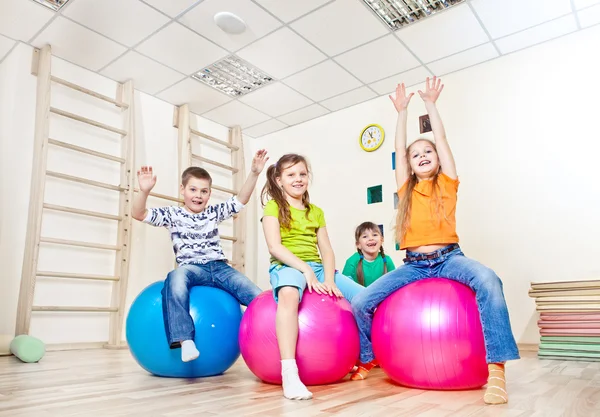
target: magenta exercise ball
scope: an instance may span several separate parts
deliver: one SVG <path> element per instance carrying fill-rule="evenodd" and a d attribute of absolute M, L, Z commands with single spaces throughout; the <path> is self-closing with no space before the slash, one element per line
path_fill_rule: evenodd
<path fill-rule="evenodd" d="M 345 377 L 356 363 L 359 353 L 359 339 L 357 327 L 350 304 L 347 300 L 320 294 L 306 290 L 299 306 L 299 332 L 296 353 L 296 359 L 301 380 L 307 385 L 319 385 L 333 383 Z M 274 301 L 272 291 L 265 291 L 253 300 L 244 313 L 241 324 L 239 338 L 241 354 L 250 370 L 261 380 L 268 383 L 281 384 L 281 359 L 276 336 L 275 319 L 277 305 Z"/>
<path fill-rule="evenodd" d="M 488 375 L 485 347 L 480 317 L 474 293 L 469 287 L 458 282 L 442 278 L 432 278 L 417 281 L 399 289 L 382 302 L 376 310 L 372 326 L 372 338 L 374 353 L 384 371 L 393 381 L 408 387 L 424 389 L 454 390 L 479 388 L 486 384 Z"/>

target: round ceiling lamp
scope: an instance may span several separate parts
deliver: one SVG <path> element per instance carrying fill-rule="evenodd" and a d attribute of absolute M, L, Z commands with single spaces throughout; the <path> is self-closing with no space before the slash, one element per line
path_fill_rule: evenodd
<path fill-rule="evenodd" d="M 227 33 L 232 34 L 240 34 L 244 32 L 246 28 L 246 25 L 243 20 L 236 15 L 230 12 L 220 12 L 214 15 L 214 20 L 217 26 Z"/>

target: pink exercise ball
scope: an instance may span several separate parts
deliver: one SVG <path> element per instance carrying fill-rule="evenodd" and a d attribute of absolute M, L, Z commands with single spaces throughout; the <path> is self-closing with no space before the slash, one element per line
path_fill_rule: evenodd
<path fill-rule="evenodd" d="M 372 340 L 374 353 L 384 371 L 393 381 L 408 387 L 424 389 L 455 390 L 479 388 L 486 384 L 488 375 L 485 346 L 480 318 L 474 292 L 468 287 L 458 282 L 442 278 L 432 278 L 417 281 L 399 289 L 382 302 L 376 310 L 372 326 Z"/>
<path fill-rule="evenodd" d="M 320 385 L 333 383 L 345 377 L 356 363 L 360 351 L 358 330 L 350 304 L 347 300 L 320 294 L 306 290 L 299 306 L 299 331 L 296 352 L 296 359 L 301 380 L 307 385 Z M 265 291 L 252 301 L 242 317 L 239 336 L 241 354 L 250 370 L 262 381 L 274 384 L 281 384 L 281 360 L 276 335 L 275 320 L 277 305 L 273 298 L 272 291 Z"/>

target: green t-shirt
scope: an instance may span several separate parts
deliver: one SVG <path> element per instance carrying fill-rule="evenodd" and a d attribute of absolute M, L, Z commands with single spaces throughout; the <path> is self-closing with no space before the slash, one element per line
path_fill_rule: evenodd
<path fill-rule="evenodd" d="M 384 274 L 384 264 L 382 256 L 377 256 L 376 260 L 370 261 L 363 259 L 363 265 L 364 285 L 367 287 Z M 351 278 L 356 282 L 358 282 L 357 275 L 357 266 L 361 256 L 356 251 L 346 262 L 342 274 Z M 389 272 L 396 269 L 392 259 L 386 255 L 387 271 Z"/>
<path fill-rule="evenodd" d="M 308 219 L 306 217 L 306 210 L 301 210 L 290 206 L 291 220 L 290 230 L 280 227 L 281 239 L 281 243 L 296 256 L 300 259 L 306 262 L 322 262 L 319 253 L 317 243 L 317 232 L 319 228 L 326 226 L 324 214 L 320 208 L 311 203 Z M 269 200 L 264 208 L 263 216 L 268 216 L 279 217 L 279 207 L 274 200 Z M 280 264 L 282 262 L 271 256 L 271 263 L 276 263 Z"/>

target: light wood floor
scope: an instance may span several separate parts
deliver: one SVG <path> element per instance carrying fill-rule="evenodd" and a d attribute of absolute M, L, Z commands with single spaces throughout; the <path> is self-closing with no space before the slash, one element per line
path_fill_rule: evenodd
<path fill-rule="evenodd" d="M 533 352 L 524 352 L 520 361 L 510 362 L 507 367 L 510 398 L 509 404 L 504 406 L 485 406 L 481 399 L 484 390 L 457 392 L 437 392 L 408 389 L 392 384 L 378 368 L 366 381 L 348 382 L 312 388 L 315 400 L 295 402 L 283 399 L 280 387 L 260 383 L 248 370 L 241 359 L 226 374 L 216 377 L 193 380 L 157 378 L 149 375 L 137 365 L 126 350 L 89 350 L 84 351 L 49 352 L 39 364 L 23 364 L 13 357 L 0 357 L 0 416 L 22 417 L 73 416 L 97 417 L 138 416 L 314 416 L 422 416 L 426 417 L 451 416 L 569 417 L 584 416 L 600 416 L 600 363 L 572 362 L 538 360 Z"/>

